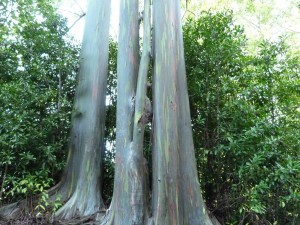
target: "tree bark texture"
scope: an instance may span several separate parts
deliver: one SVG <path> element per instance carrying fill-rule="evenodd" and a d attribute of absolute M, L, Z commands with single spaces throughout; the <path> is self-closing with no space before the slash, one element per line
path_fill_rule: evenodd
<path fill-rule="evenodd" d="M 186 80 L 184 56 L 180 11 L 180 0 L 153 0 L 154 36 L 153 35 L 154 47 L 154 76 L 153 81 L 154 85 L 153 90 L 154 95 L 153 104 L 153 181 L 153 216 L 154 224 L 202 225 L 207 224 L 212 224 L 205 207 L 201 194 L 196 167 L 190 117 L 189 103 Z"/>
<path fill-rule="evenodd" d="M 151 27 L 150 4 L 148 0 L 144 1 L 144 27 L 142 56 L 140 62 L 138 58 L 138 0 L 121 0 L 120 27 L 118 62 L 118 92 L 117 115 L 117 143 L 115 181 L 113 200 L 109 212 L 101 224 L 128 225 L 160 224 L 169 225 L 208 225 L 212 224 L 203 201 L 197 174 L 192 135 L 185 69 L 182 33 L 180 15 L 180 1 L 163 0 L 153 0 L 154 16 L 154 33 L 153 37 L 154 53 L 154 73 L 153 84 L 154 101 L 153 138 L 153 174 L 152 207 L 150 207 L 147 179 L 147 164 L 143 156 L 143 140 L 145 124 L 149 121 L 149 115 L 153 113 L 149 109 L 149 100 L 146 95 L 147 85 L 147 74 L 150 58 L 151 41 L 150 34 Z M 139 73 L 136 71 L 139 64 Z"/>
<path fill-rule="evenodd" d="M 143 23 L 144 24 L 143 45 L 141 60 L 139 60 L 139 22 L 138 0 L 121 0 L 120 15 L 120 29 L 118 57 L 118 88 L 117 111 L 116 161 L 115 180 L 113 199 L 109 214 L 102 224 L 129 225 L 142 225 L 146 223 L 148 218 L 148 210 L 149 200 L 147 176 L 147 163 L 143 156 L 143 151 L 144 129 L 152 115 L 150 102 L 146 95 L 147 89 L 147 77 L 149 68 L 151 43 L 150 0 L 145 0 L 144 4 Z"/>
<path fill-rule="evenodd" d="M 92 214 L 104 207 L 101 195 L 101 158 L 105 148 L 104 139 L 106 89 L 108 69 L 108 55 L 109 33 L 110 14 L 111 0 L 89 0 L 86 17 L 86 21 L 80 58 L 80 68 L 76 93 L 75 98 L 70 141 L 70 151 L 65 176 L 69 185 L 70 197 L 64 205 L 56 214 L 57 217 L 70 218 L 76 215 L 84 216 Z"/>

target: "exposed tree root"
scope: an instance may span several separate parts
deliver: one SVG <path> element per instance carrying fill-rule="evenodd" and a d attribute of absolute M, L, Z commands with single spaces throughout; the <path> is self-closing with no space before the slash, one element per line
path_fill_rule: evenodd
<path fill-rule="evenodd" d="M 96 224 L 97 213 L 91 215 L 83 217 L 76 217 L 72 219 L 64 220 L 58 220 L 54 221 L 54 225 L 83 225 L 81 224 L 88 225 L 92 225 Z"/>
<path fill-rule="evenodd" d="M 106 214 L 105 213 L 104 217 L 102 217 L 100 221 L 97 221 L 99 222 L 95 224 L 102 225 L 112 225 L 114 222 L 114 211 L 108 210 Z"/>
<path fill-rule="evenodd" d="M 27 214 L 31 214 L 34 210 L 35 206 L 37 205 L 40 198 L 40 195 L 34 195 L 36 196 L 31 196 L 26 199 L 21 200 L 17 202 L 13 203 L 0 207 L 0 219 L 9 220 L 14 220 L 23 216 Z M 62 181 L 50 189 L 48 190 L 49 200 L 48 198 L 49 203 L 54 202 L 59 196 L 59 199 L 63 202 L 65 202 L 69 197 L 68 192 L 73 192 L 70 186 L 65 183 L 64 178 Z"/>
<path fill-rule="evenodd" d="M 16 218 L 22 215 L 22 211 L 24 210 L 25 206 L 22 205 L 25 205 L 25 201 L 21 201 L 19 202 L 14 203 L 1 207 L 0 210 L 0 219 L 11 220 Z"/>
<path fill-rule="evenodd" d="M 96 223 L 94 224 L 100 225 L 104 225 L 113 224 L 115 214 L 114 210 L 112 210 L 114 207 L 114 197 L 111 202 L 111 204 L 109 208 L 109 209 L 106 210 L 106 212 L 101 211 L 101 212 L 97 214 L 96 221 Z"/>
<path fill-rule="evenodd" d="M 88 196 L 84 194 L 85 190 L 82 190 L 80 194 L 80 191 L 75 191 L 65 204 L 55 213 L 55 217 L 56 219 L 63 218 L 68 219 L 76 217 L 83 217 L 91 215 L 100 210 L 103 210 L 104 206 L 99 192 L 95 192 L 95 196 L 88 195 Z"/>

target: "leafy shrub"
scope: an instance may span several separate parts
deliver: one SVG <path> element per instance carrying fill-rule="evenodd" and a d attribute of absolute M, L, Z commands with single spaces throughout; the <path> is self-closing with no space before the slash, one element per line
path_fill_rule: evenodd
<path fill-rule="evenodd" d="M 0 167 L 0 198 L 1 203 L 7 202 L 38 192 L 35 185 L 45 188 L 57 181 L 64 166 L 66 155 L 66 149 L 70 124 L 70 115 L 76 81 L 75 77 L 78 64 L 78 48 L 66 35 L 68 30 L 65 20 L 57 14 L 55 9 L 50 1 L 25 1 L 4 1 L 0 7 L 1 12 L 0 49 L 0 151 L 1 162 Z"/>
<path fill-rule="evenodd" d="M 299 223 L 299 213 L 300 209 L 299 200 L 299 153 L 300 128 L 299 93 L 299 59 L 291 55 L 287 45 L 282 40 L 276 43 L 263 41 L 259 47 L 259 51 L 252 56 L 247 50 L 247 43 L 241 27 L 234 24 L 231 12 L 219 13 L 203 12 L 197 20 L 189 19 L 184 26 L 185 53 L 189 87 L 193 128 L 199 172 L 203 191 L 209 207 L 223 223 L 230 224 L 295 224 Z"/>

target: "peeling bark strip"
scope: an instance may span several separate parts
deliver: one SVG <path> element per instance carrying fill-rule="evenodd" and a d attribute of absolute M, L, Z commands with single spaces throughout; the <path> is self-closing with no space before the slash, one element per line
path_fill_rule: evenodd
<path fill-rule="evenodd" d="M 154 56 L 155 60 L 154 73 L 154 117 L 153 126 L 154 132 L 153 155 L 153 214 L 154 224 L 159 224 L 172 225 L 176 224 L 181 225 L 212 224 L 205 209 L 200 190 L 198 179 L 194 154 L 188 97 L 185 70 L 182 32 L 180 16 L 180 0 L 153 0 L 154 36 L 154 43 L 155 49 Z"/>

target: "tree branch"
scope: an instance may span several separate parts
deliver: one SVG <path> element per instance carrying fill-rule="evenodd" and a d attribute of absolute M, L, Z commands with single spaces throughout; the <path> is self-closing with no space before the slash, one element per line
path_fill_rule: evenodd
<path fill-rule="evenodd" d="M 82 18 L 86 15 L 86 13 L 82 13 L 84 14 L 81 14 L 77 20 L 68 28 L 68 31 L 70 31 L 75 24 Z"/>
<path fill-rule="evenodd" d="M 144 130 L 145 126 L 148 121 L 149 114 L 151 114 L 151 104 L 149 100 L 146 95 L 147 91 L 147 80 L 148 70 L 150 62 L 151 46 L 151 27 L 150 4 L 150 0 L 145 0 L 144 6 L 143 19 L 144 28 L 143 29 L 143 47 L 138 76 L 138 79 L 136 93 L 135 110 L 134 121 L 133 136 L 133 140 L 135 147 L 138 156 L 142 157 L 143 149 L 143 142 Z"/>

